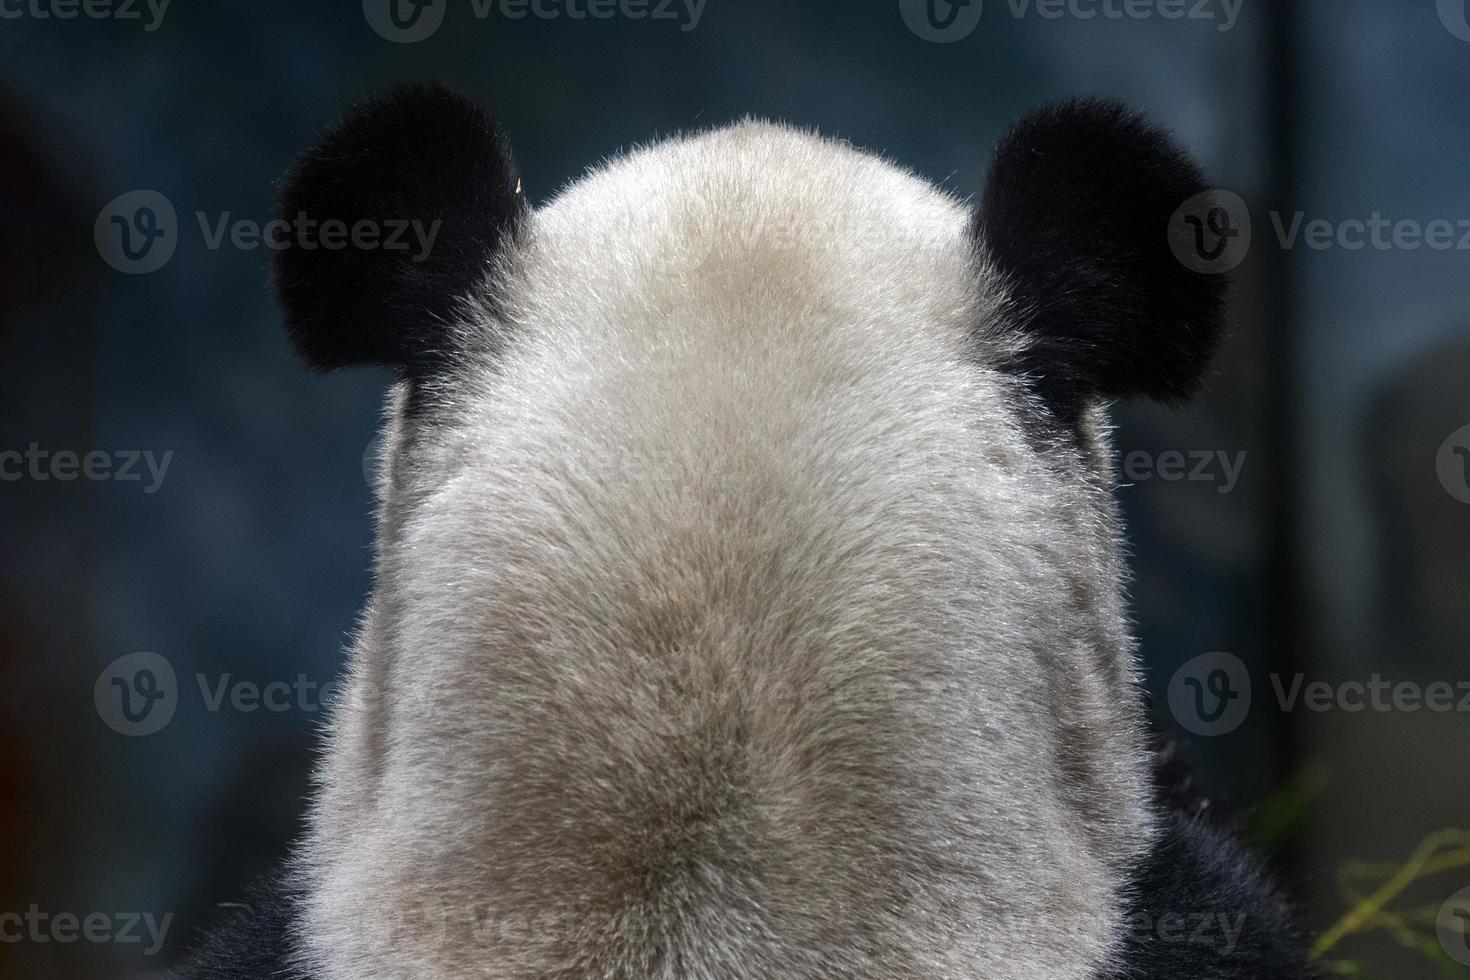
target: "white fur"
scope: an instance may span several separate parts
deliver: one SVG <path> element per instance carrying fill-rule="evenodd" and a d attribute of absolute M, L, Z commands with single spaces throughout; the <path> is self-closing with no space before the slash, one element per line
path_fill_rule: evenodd
<path fill-rule="evenodd" d="M 768 124 L 748 123 L 634 152 L 589 175 L 537 212 L 498 272 L 500 297 L 472 296 L 459 329 L 472 354 L 420 417 L 395 404 L 382 506 L 378 582 L 353 650 L 351 689 L 336 714 L 301 872 L 307 892 L 302 959 L 320 980 L 467 978 L 1026 980 L 1092 977 L 1117 935 L 1120 881 L 1150 842 L 1146 773 L 1103 447 L 1090 459 L 1027 441 L 1024 396 L 993 364 L 1018 342 L 998 315 L 999 285 L 970 241 L 967 208 L 919 179 L 844 144 Z"/>

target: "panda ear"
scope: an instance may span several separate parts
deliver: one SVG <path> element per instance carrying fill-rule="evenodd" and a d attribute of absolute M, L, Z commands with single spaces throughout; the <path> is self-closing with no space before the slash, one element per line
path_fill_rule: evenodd
<path fill-rule="evenodd" d="M 1027 345 L 1008 367 L 1028 378 L 1062 420 L 1074 420 L 1091 401 L 1144 395 L 1164 401 L 1182 400 L 1198 386 L 1222 332 L 1226 284 L 1222 277 L 1194 271 L 1179 260 L 1170 246 L 1170 220 L 1183 203 L 1209 190 L 1199 167 L 1161 130 L 1114 101 L 1070 101 L 1038 111 L 1022 121 L 999 143 L 975 226 L 984 253 L 1006 279 L 1012 315 Z"/>
<path fill-rule="evenodd" d="M 452 343 L 456 319 L 466 298 L 485 286 L 496 254 L 515 233 L 529 212 L 508 145 L 496 124 L 475 105 L 444 87 L 408 87 L 357 107 L 300 158 L 286 179 L 276 216 L 286 225 L 275 259 L 275 285 L 293 343 L 308 364 L 322 371 L 350 365 L 389 365 L 408 375 L 431 369 Z"/>

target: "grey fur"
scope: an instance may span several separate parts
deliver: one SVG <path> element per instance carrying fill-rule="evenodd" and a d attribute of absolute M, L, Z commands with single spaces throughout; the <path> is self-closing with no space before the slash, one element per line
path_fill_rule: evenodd
<path fill-rule="evenodd" d="M 459 333 L 471 355 L 420 416 L 395 397 L 381 499 L 377 584 L 352 649 L 351 685 L 335 713 L 299 877 L 308 891 L 299 942 L 302 964 L 323 980 L 502 978 L 1049 980 L 1092 977 L 1115 948 L 1124 876 L 1149 851 L 1153 830 L 1131 642 L 1125 623 L 1106 434 L 1093 414 L 1086 451 L 1027 440 L 1025 394 L 996 366 L 1020 341 L 999 318 L 1001 285 L 971 244 L 968 209 L 927 183 L 844 144 L 768 124 L 748 123 L 632 153 L 601 168 L 534 213 L 499 270 L 499 296 L 469 296 Z"/>

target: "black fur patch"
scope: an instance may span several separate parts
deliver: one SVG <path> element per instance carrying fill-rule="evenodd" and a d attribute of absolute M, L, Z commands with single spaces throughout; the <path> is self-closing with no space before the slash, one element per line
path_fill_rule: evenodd
<path fill-rule="evenodd" d="M 1318 976 L 1306 953 L 1307 946 L 1293 928 L 1288 910 L 1271 889 L 1257 864 L 1233 840 L 1200 819 L 1176 812 L 1165 817 L 1163 838 L 1135 881 L 1136 892 L 1125 920 L 1125 945 L 1121 961 L 1105 980 L 1308 980 Z"/>
<path fill-rule="evenodd" d="M 290 939 L 296 918 L 296 905 L 293 895 L 284 885 L 283 877 L 256 888 L 245 902 L 232 910 L 198 948 L 185 968 L 172 974 L 171 980 L 312 980 L 290 964 Z"/>
<path fill-rule="evenodd" d="M 976 221 L 976 233 L 987 255 L 1007 278 L 1014 307 L 1010 312 L 1031 344 L 1009 369 L 1030 379 L 1062 422 L 1074 422 L 1084 407 L 1095 399 L 1143 395 L 1171 402 L 1190 395 L 1201 379 L 1221 334 L 1226 284 L 1222 277 L 1196 273 L 1176 259 L 1168 240 L 1170 218 L 1186 200 L 1209 189 L 1198 166 L 1161 130 L 1116 102 L 1077 100 L 1039 110 L 1023 120 L 999 143 Z"/>
<path fill-rule="evenodd" d="M 357 108 L 301 157 L 286 180 L 277 215 L 293 229 L 284 236 L 289 245 L 275 254 L 275 283 L 293 342 L 307 363 L 320 370 L 368 364 L 396 367 L 410 376 L 432 370 L 453 344 L 452 326 L 463 298 L 484 283 L 496 251 L 518 228 L 528 211 L 513 158 L 498 126 L 475 105 L 444 87 L 407 87 Z M 326 248 L 323 221 L 347 230 L 346 247 Z M 302 216 L 314 226 L 297 224 Z M 364 230 L 354 243 L 354 229 Z"/>

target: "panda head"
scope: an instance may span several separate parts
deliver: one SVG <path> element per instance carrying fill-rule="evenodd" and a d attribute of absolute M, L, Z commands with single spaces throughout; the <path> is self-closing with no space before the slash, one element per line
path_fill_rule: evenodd
<path fill-rule="evenodd" d="M 354 643 L 350 683 L 334 717 L 300 874 L 302 959 L 320 976 L 731 977 L 1092 976 L 1115 947 L 1126 884 L 1154 834 L 1143 726 L 1126 620 L 1102 408 L 1117 397 L 1182 398 L 1198 386 L 1221 328 L 1222 284 L 1177 262 L 1167 241 L 1171 214 L 1207 188 L 1198 170 L 1159 130 L 1112 102 L 1070 102 L 1030 115 L 999 143 L 982 201 L 973 209 L 889 162 L 814 134 L 752 121 L 622 154 L 533 210 L 500 129 L 476 107 L 443 88 L 417 88 L 362 106 L 306 154 L 287 181 L 281 217 L 435 228 L 431 249 L 288 247 L 275 274 L 291 335 L 307 363 L 324 370 L 370 363 L 397 371 L 383 475 L 376 586 Z"/>

